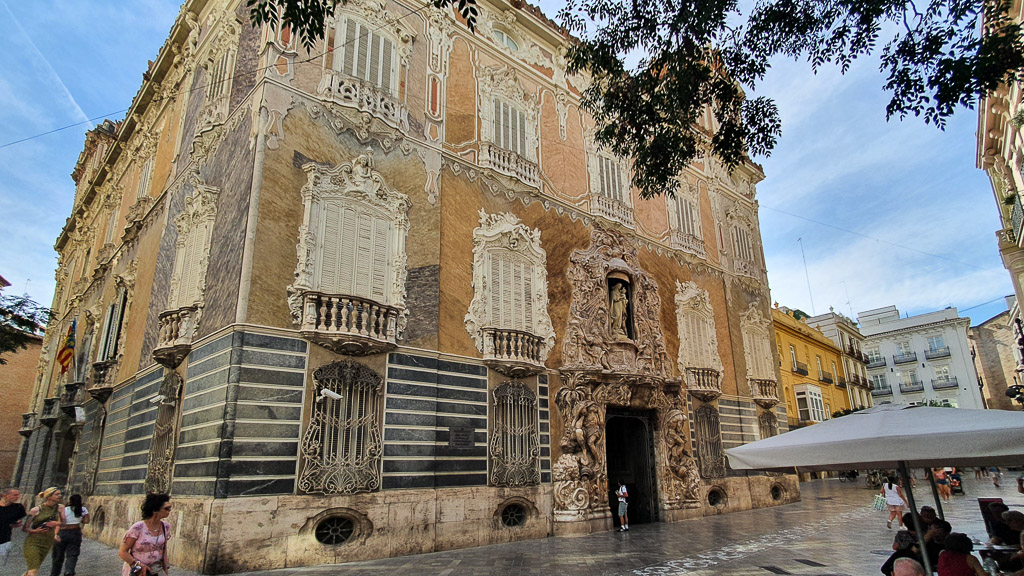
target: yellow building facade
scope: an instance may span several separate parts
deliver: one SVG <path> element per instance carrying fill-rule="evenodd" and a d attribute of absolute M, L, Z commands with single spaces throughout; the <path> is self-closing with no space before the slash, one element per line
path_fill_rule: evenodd
<path fill-rule="evenodd" d="M 789 425 L 791 429 L 819 422 L 831 418 L 834 412 L 850 409 L 848 386 L 848 377 L 843 366 L 840 349 L 820 331 L 807 325 L 802 319 L 797 319 L 791 309 L 775 307 L 772 311 L 777 349 L 779 355 L 782 390 Z"/>

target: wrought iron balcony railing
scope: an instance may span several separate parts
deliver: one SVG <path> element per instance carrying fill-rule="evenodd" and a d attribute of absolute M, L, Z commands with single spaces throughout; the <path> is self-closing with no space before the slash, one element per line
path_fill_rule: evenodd
<path fill-rule="evenodd" d="M 793 362 L 792 372 L 807 376 L 809 374 L 808 367 L 806 364 L 796 361 Z"/>
<path fill-rule="evenodd" d="M 531 333 L 516 330 L 496 328 L 484 328 L 484 348 L 483 355 L 485 364 L 499 372 L 515 378 L 519 378 L 538 373 L 543 369 L 543 363 L 541 359 L 542 339 Z"/>
<path fill-rule="evenodd" d="M 886 361 L 885 357 L 877 357 L 873 358 L 868 356 L 867 368 L 873 368 L 882 367 L 886 366 Z"/>
<path fill-rule="evenodd" d="M 892 395 L 892 390 L 890 386 L 883 387 L 879 387 L 872 390 L 871 393 L 873 397 L 881 396 L 885 396 Z"/>
<path fill-rule="evenodd" d="M 913 362 L 917 362 L 917 356 L 916 352 L 907 352 L 909 353 L 893 355 L 894 364 L 901 364 Z"/>
<path fill-rule="evenodd" d="M 1019 244 L 1022 239 L 1022 226 L 1024 226 L 1024 206 L 1022 206 L 1021 200 L 1019 195 L 1015 195 L 1014 202 L 1011 213 L 1011 223 L 1015 241 Z"/>
<path fill-rule="evenodd" d="M 958 382 L 956 376 L 949 376 L 947 377 L 943 377 L 932 379 L 931 382 L 932 388 L 936 390 L 943 389 L 958 388 Z"/>
<path fill-rule="evenodd" d="M 948 357 L 951 355 L 950 348 L 947 346 L 939 348 L 931 349 L 925 351 L 925 355 L 926 359 L 935 359 L 939 358 Z"/>
<path fill-rule="evenodd" d="M 823 371 L 819 373 L 819 381 L 830 384 L 833 383 L 833 375 L 831 372 Z"/>
<path fill-rule="evenodd" d="M 899 388 L 902 393 L 908 393 L 919 392 L 924 390 L 924 385 L 922 381 L 918 380 L 912 380 L 908 382 L 902 382 L 899 384 Z"/>
<path fill-rule="evenodd" d="M 836 384 L 837 387 L 842 388 L 847 388 L 847 380 L 844 376 L 839 376 L 838 382 Z"/>
<path fill-rule="evenodd" d="M 337 353 L 364 355 L 388 351 L 396 348 L 397 326 L 400 312 L 398 308 L 378 303 L 372 300 L 350 296 L 305 292 L 303 321 L 300 330 L 302 336 Z"/>

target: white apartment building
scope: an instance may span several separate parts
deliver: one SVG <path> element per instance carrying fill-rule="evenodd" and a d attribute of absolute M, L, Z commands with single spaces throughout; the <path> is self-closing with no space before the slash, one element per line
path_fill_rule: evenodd
<path fill-rule="evenodd" d="M 982 398 L 967 336 L 970 318 L 959 317 L 956 307 L 904 318 L 894 305 L 858 313 L 861 334 L 865 337 L 864 350 L 868 357 L 868 374 L 872 381 L 875 403 L 915 404 L 935 401 L 955 407 L 980 409 L 985 407 Z"/>
<path fill-rule="evenodd" d="M 806 324 L 820 331 L 841 349 L 842 355 L 843 372 L 846 376 L 845 380 L 840 376 L 839 388 L 845 387 L 849 398 L 850 406 L 854 408 L 864 408 L 873 406 L 872 386 L 866 370 L 867 357 L 864 351 L 864 338 L 858 329 L 856 322 L 841 313 L 835 313 L 831 307 L 829 313 L 810 317 L 805 320 Z"/>

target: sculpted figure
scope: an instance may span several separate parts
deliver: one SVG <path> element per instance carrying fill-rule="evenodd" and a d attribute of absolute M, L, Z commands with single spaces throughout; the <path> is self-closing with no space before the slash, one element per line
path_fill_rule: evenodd
<path fill-rule="evenodd" d="M 683 497 L 688 500 L 694 500 L 698 499 L 700 481 L 695 459 L 687 452 L 688 440 L 686 418 L 683 412 L 679 410 L 673 410 L 667 420 L 665 435 L 669 467 L 672 474 L 683 483 Z"/>
<path fill-rule="evenodd" d="M 616 338 L 628 338 L 628 332 L 626 328 L 628 298 L 624 284 L 620 283 L 615 283 L 611 289 L 611 303 L 610 307 L 611 327 L 612 336 Z"/>

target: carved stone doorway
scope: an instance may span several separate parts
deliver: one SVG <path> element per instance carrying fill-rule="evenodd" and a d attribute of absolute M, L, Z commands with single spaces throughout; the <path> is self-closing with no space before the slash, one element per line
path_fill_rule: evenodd
<path fill-rule="evenodd" d="M 629 494 L 628 518 L 631 525 L 658 521 L 658 498 L 654 446 L 654 424 L 656 420 L 655 410 L 639 410 L 608 406 L 607 411 L 606 434 L 606 458 L 608 474 L 609 503 L 617 525 L 617 498 L 614 493 L 620 481 L 626 484 Z"/>

